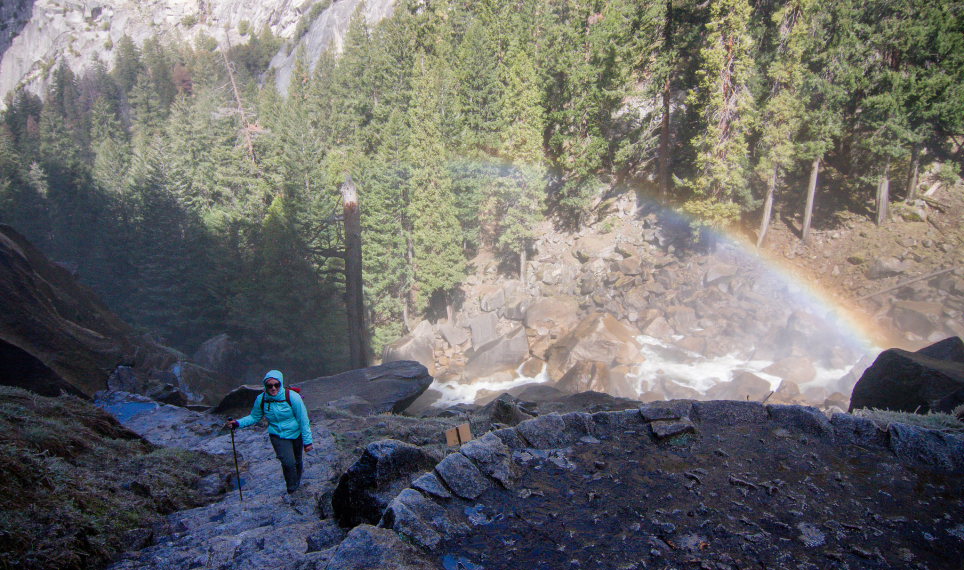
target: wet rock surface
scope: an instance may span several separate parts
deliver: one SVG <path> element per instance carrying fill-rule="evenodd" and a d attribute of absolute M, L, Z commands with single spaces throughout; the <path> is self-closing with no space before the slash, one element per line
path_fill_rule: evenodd
<path fill-rule="evenodd" d="M 333 518 L 332 499 L 339 478 L 361 457 L 366 446 L 390 437 L 405 441 L 402 445 L 432 457 L 423 468 L 427 471 L 445 455 L 444 431 L 462 421 L 457 418 L 425 419 L 388 415 L 356 415 L 345 409 L 324 407 L 311 413 L 315 449 L 306 455 L 302 489 L 288 497 L 280 468 L 263 427 L 256 426 L 234 432 L 244 497 L 241 502 L 234 473 L 225 481 L 202 481 L 202 487 L 222 496 L 221 500 L 205 507 L 172 513 L 161 525 L 132 533 L 131 550 L 119 556 L 110 568 L 122 570 L 188 568 L 263 569 L 435 568 L 434 563 L 392 531 L 363 524 L 351 530 L 341 528 Z M 163 404 L 135 394 L 105 392 L 98 394 L 97 403 L 117 417 L 126 426 L 155 444 L 188 448 L 232 456 L 231 432 L 221 429 L 226 417 Z M 426 487 L 446 492 L 443 484 L 425 479 Z"/>
<path fill-rule="evenodd" d="M 547 449 L 515 447 L 512 460 L 523 475 L 510 489 L 492 486 L 474 500 L 447 505 L 451 517 L 469 520 L 471 531 L 444 539 L 436 549 L 440 566 L 455 559 L 478 568 L 750 568 L 953 568 L 964 557 L 964 541 L 958 536 L 964 528 L 964 463 L 964 438 L 941 442 L 942 434 L 903 426 L 888 433 L 860 422 L 831 422 L 817 411 L 793 406 L 747 408 L 710 402 L 703 421 L 657 420 L 651 426 L 674 423 L 691 427 L 665 438 L 651 433 L 639 411 L 598 413 L 580 429 L 565 429 L 559 436 L 559 446 Z M 924 457 L 909 457 L 901 448 L 908 443 L 925 456 L 930 444 L 941 450 Z M 916 440 L 924 432 L 930 440 L 928 445 Z M 650 418 L 671 415 L 648 410 Z M 505 439 L 519 446 L 520 440 L 505 435 Z M 726 421 L 756 418 L 762 421 Z"/>
<path fill-rule="evenodd" d="M 475 416 L 470 408 L 446 417 L 358 416 L 343 408 L 312 411 L 316 450 L 306 456 L 305 487 L 288 501 L 267 437 L 255 428 L 235 432 L 246 498 L 241 506 L 232 479 L 224 499 L 207 507 L 172 514 L 159 528 L 151 529 L 111 568 L 464 568 L 491 569 L 538 568 L 956 568 L 964 554 L 964 436 L 897 424 L 880 427 L 868 419 L 845 414 L 826 415 L 815 408 L 739 401 L 672 401 L 643 404 L 596 393 L 583 393 L 538 403 L 500 398 L 536 417 L 513 427 L 486 431 L 492 410 Z M 373 445 L 379 450 L 407 450 L 433 458 L 410 473 L 408 488 L 388 490 L 379 522 L 344 530 L 332 517 L 332 498 L 338 480 Z M 139 397 L 115 396 L 111 401 L 127 426 L 143 431 L 151 441 L 174 443 L 179 435 L 193 448 L 230 454 L 230 435 L 218 429 L 222 418 L 162 404 L 125 409 L 119 404 L 150 404 Z M 444 446 L 444 430 L 468 420 L 477 438 L 457 450 Z"/>

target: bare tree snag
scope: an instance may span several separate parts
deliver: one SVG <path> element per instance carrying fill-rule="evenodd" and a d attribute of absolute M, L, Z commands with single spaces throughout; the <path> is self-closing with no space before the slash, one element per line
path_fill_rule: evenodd
<path fill-rule="evenodd" d="M 886 221 L 888 216 L 889 196 L 889 187 L 890 183 L 889 176 L 889 169 L 890 165 L 888 160 L 884 167 L 880 181 L 877 189 L 876 204 L 876 225 L 881 227 Z"/>
<path fill-rule="evenodd" d="M 341 189 L 344 212 L 346 276 L 346 302 L 349 338 L 350 364 L 351 368 L 363 368 L 367 366 L 370 352 L 364 308 L 360 211 L 358 201 L 356 188 L 349 174 Z"/>
<path fill-rule="evenodd" d="M 802 230 L 802 240 L 805 244 L 808 240 L 812 221 L 812 217 L 821 159 L 819 156 L 813 162 L 807 191 L 803 225 Z"/>
<path fill-rule="evenodd" d="M 905 200 L 909 202 L 917 199 L 917 189 L 919 177 L 919 172 L 921 148 L 919 144 L 914 144 L 912 150 L 911 164 L 909 169 Z"/>
<path fill-rule="evenodd" d="M 523 244 L 520 254 L 520 278 L 524 291 L 527 286 L 527 272 L 526 268 L 527 264 L 527 245 Z"/>
<path fill-rule="evenodd" d="M 243 102 L 235 77 L 234 68 L 233 63 L 228 60 L 227 53 L 231 47 L 229 41 L 226 49 L 220 49 L 222 55 L 232 88 L 242 126 L 242 130 L 244 134 L 249 156 L 252 162 L 257 167 L 257 162 L 252 139 L 251 132 L 254 126 L 249 123 L 244 109 Z"/>
<path fill-rule="evenodd" d="M 759 250 L 764 241 L 772 215 L 772 211 L 774 199 L 775 189 L 777 178 L 777 169 L 775 166 L 768 180 L 767 189 L 759 234 L 756 245 Z"/>

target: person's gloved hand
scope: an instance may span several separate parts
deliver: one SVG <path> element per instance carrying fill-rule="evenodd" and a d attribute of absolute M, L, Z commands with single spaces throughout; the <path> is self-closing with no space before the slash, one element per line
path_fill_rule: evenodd
<path fill-rule="evenodd" d="M 239 428 L 239 422 L 233 419 L 228 421 L 225 425 L 225 427 L 227 427 L 233 430 Z"/>
<path fill-rule="evenodd" d="M 310 452 L 313 448 L 313 444 L 309 444 L 304 446 L 304 451 L 306 452 Z"/>

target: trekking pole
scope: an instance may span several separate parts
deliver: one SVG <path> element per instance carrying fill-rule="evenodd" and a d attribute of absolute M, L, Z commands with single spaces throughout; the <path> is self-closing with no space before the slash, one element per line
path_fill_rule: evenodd
<path fill-rule="evenodd" d="M 243 504 L 243 494 L 241 486 L 241 480 L 239 467 L 236 448 L 235 443 L 235 429 L 232 425 L 231 432 L 231 436 L 232 448 L 234 456 L 234 460 L 236 469 L 236 473 L 239 495 L 240 499 L 239 502 Z"/>

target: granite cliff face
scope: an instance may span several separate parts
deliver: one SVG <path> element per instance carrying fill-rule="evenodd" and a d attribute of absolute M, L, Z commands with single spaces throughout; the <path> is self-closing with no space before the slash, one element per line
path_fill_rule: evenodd
<path fill-rule="evenodd" d="M 115 46 L 126 33 L 140 46 L 148 37 L 157 36 L 163 40 L 192 42 L 200 36 L 210 36 L 223 46 L 248 40 L 239 31 L 243 26 L 256 33 L 267 25 L 275 35 L 287 40 L 271 62 L 279 88 L 286 92 L 296 54 L 301 46 L 312 64 L 330 47 L 340 51 L 351 18 L 362 3 L 358 0 L 319 1 L 315 0 L 117 0 L 16 0 L 2 3 L 0 14 L 0 100 L 19 86 L 41 95 L 49 82 L 50 71 L 62 60 L 77 72 L 97 62 L 113 64 Z M 395 0 L 372 0 L 363 4 L 364 15 L 371 24 L 391 15 Z M 299 29 L 308 29 L 301 37 L 295 37 Z"/>

